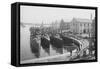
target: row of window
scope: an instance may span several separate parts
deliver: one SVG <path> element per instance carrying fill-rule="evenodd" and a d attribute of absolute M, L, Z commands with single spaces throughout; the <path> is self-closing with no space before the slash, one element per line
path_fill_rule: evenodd
<path fill-rule="evenodd" d="M 73 26 L 78 26 L 76 25 L 85 26 L 91 26 L 91 24 L 90 23 L 86 23 L 82 24 L 82 23 L 79 24 L 73 23 Z"/>

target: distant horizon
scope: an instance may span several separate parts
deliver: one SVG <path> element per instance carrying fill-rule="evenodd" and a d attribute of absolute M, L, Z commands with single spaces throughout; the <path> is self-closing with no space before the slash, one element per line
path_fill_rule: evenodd
<path fill-rule="evenodd" d="M 87 9 L 82 9 L 68 8 L 60 8 L 50 7 L 46 7 L 32 6 L 21 6 L 21 12 L 20 10 L 21 14 L 21 18 L 20 16 L 21 20 L 20 18 L 21 22 L 22 23 L 26 23 L 41 24 L 41 23 L 48 24 L 52 24 L 52 22 L 56 22 L 57 20 L 58 24 L 63 18 L 64 22 L 70 22 L 73 18 L 88 19 L 92 19 L 90 18 L 94 19 L 95 15 L 95 10 Z"/>
<path fill-rule="evenodd" d="M 62 19 L 60 20 L 59 21 L 59 22 L 57 20 L 53 21 L 55 22 L 48 23 L 50 24 L 55 23 L 56 21 L 58 22 L 56 23 L 60 23 L 61 20 L 63 20 L 63 21 L 67 23 L 68 22 L 63 19 Z M 43 21 L 40 23 L 38 24 L 43 24 L 41 23 L 45 24 Z M 27 24 L 26 22 L 20 22 L 25 24 L 26 23 Z M 78 18 L 79 19 L 86 19 L 84 18 Z M 29 24 L 33 24 L 34 23 L 29 23 Z M 72 19 L 75 18 L 74 16 Z M 69 22 L 73 21 L 71 20 L 72 21 L 67 21 Z M 91 19 L 87 19 L 90 20 L 91 20 Z M 35 22 L 34 24 L 36 24 Z M 94 19 L 92 19 L 92 20 L 93 20 Z M 76 19 L 77 19 L 77 18 L 76 18 Z"/>

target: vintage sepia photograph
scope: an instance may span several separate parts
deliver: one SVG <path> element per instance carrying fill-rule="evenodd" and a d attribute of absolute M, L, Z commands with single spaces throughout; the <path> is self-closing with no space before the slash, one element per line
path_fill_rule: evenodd
<path fill-rule="evenodd" d="M 72 61 L 91 60 L 95 60 L 96 58 L 95 53 L 96 55 L 96 33 L 95 35 L 96 16 L 95 9 L 90 9 L 72 8 L 51 7 L 41 6 L 35 6 L 21 5 L 20 8 L 20 64 L 35 63 L 55 62 L 67 61 L 66 62 Z"/>

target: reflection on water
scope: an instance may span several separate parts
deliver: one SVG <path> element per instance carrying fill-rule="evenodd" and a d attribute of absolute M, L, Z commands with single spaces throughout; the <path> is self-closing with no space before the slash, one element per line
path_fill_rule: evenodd
<path fill-rule="evenodd" d="M 81 49 L 78 49 L 78 47 L 80 47 L 79 41 L 78 43 L 76 40 L 69 39 L 66 37 L 63 38 L 64 42 L 63 40 L 64 44 L 67 44 L 67 45 L 62 48 L 56 48 L 50 44 L 50 47 L 49 48 L 45 48 L 45 45 L 44 47 L 40 45 L 38 46 L 40 47 L 35 47 L 36 45 L 35 46 L 32 38 L 32 41 L 30 36 L 31 36 L 30 32 L 30 28 L 33 26 L 27 25 L 25 26 L 21 26 L 20 31 L 20 38 L 21 36 L 20 41 L 20 57 L 21 61 L 28 60 L 32 60 L 30 59 L 35 60 L 39 58 L 43 58 L 42 59 L 45 57 L 47 58 L 47 56 L 53 57 L 51 56 L 57 55 L 57 57 L 56 58 L 41 60 L 38 62 L 42 62 L 43 60 L 43 62 L 48 61 L 48 62 L 64 60 L 64 61 L 68 60 L 69 62 L 70 58 L 69 56 L 73 56 L 71 57 L 75 56 L 76 57 L 77 55 L 77 51 Z M 88 46 L 89 46 L 89 44 L 87 40 L 86 39 L 82 40 L 84 39 L 78 39 L 81 43 L 83 47 L 81 48 Z M 33 52 L 37 52 L 35 54 L 33 53 L 32 52 L 32 48 L 33 46 Z M 61 53 L 63 56 L 58 57 L 59 53 L 60 55 Z M 71 46 L 69 45 L 68 47 L 68 43 L 69 44 L 73 44 L 73 46 Z M 37 49 L 39 49 L 39 54 L 38 56 Z M 76 58 L 77 59 L 81 60 L 80 59 L 80 57 Z M 90 41 L 94 43 L 94 41 L 92 41 L 88 39 Z M 83 56 L 82 60 L 83 58 L 85 59 L 87 58 L 85 58 Z M 80 55 L 84 55 L 85 54 L 80 54 Z M 94 56 L 93 54 L 93 57 L 95 60 Z M 73 41 L 74 43 L 75 44 L 72 43 Z M 75 38 L 74 35 L 73 37 Z M 94 46 L 95 44 L 92 45 Z M 65 55 L 62 54 L 64 54 L 65 52 Z M 66 56 L 67 53 L 67 58 Z M 39 56 L 38 58 L 36 57 Z M 31 42 L 29 41 L 31 40 Z M 56 44 L 58 44 L 57 42 Z M 91 42 L 90 44 L 92 44 Z M 83 51 L 81 52 L 83 53 Z M 73 60 L 75 60 L 74 58 Z M 31 44 L 32 42 L 32 45 Z M 94 53 L 95 55 L 95 52 Z"/>
<path fill-rule="evenodd" d="M 47 56 L 54 56 L 54 55 L 59 55 L 59 54 L 67 53 L 67 56 L 70 55 L 69 52 L 67 51 L 67 49 L 63 49 L 63 48 L 57 48 L 58 49 L 54 48 L 52 45 L 50 45 L 50 49 L 47 48 L 46 50 L 43 47 L 39 45 L 39 47 L 35 47 L 36 45 L 35 46 L 33 40 L 31 40 L 31 37 L 30 37 L 31 36 L 30 29 L 32 27 L 30 25 L 26 25 L 26 26 L 21 26 L 21 29 L 20 29 L 20 36 L 21 37 L 20 40 L 21 42 L 20 43 L 21 45 L 20 45 L 20 59 L 21 59 L 21 61 L 24 61 L 24 60 L 31 60 L 31 59 L 35 59 L 35 58 L 38 59 L 38 58 L 47 57 Z M 50 60 L 50 62 L 55 60 L 56 61 L 55 59 L 53 60 L 52 59 L 47 59 Z M 37 50 L 35 50 L 35 49 L 39 49 L 39 53 L 37 52 Z M 35 54 L 34 53 L 32 53 L 32 49 L 34 50 L 33 52 L 36 52 Z M 48 55 L 48 54 L 47 50 L 50 50 Z M 63 58 L 61 58 L 61 61 L 63 59 L 64 60 L 64 57 Z M 58 57 L 58 60 L 60 60 L 60 58 Z M 68 60 L 65 58 L 65 60 Z M 32 41 L 30 42 L 30 40 Z M 32 43 L 30 44 L 30 43 Z M 37 57 L 39 57 L 37 58 Z M 30 45 L 31 45 L 31 46 Z M 33 46 L 34 46 L 34 47 Z M 34 49 L 33 48 L 34 48 Z M 39 54 L 39 55 L 38 55 Z M 56 58 L 57 59 L 57 58 Z"/>
<path fill-rule="evenodd" d="M 30 31 L 29 30 L 30 26 L 28 26 L 22 27 L 21 25 L 20 33 L 21 31 L 20 35 L 21 39 L 20 37 L 21 43 L 20 48 L 21 46 L 20 51 L 21 54 L 19 55 L 21 56 L 21 60 L 26 60 L 35 58 L 34 54 L 31 53 L 30 44 Z"/>
<path fill-rule="evenodd" d="M 21 61 L 26 60 L 34 59 L 37 58 L 35 54 L 32 53 L 30 43 L 30 27 L 32 27 L 28 25 L 24 27 L 21 26 L 20 33 L 21 31 L 20 36 L 21 36 L 20 41 L 21 41 L 20 45 L 21 43 L 20 48 L 20 54 L 21 58 L 20 56 L 21 60 Z M 44 49 L 41 47 L 40 48 L 40 53 L 39 57 L 44 57 L 49 56 L 48 53 L 46 53 Z M 54 50 L 53 49 L 51 45 L 50 48 L 50 55 L 52 56 L 53 55 L 57 55 L 58 53 Z"/>

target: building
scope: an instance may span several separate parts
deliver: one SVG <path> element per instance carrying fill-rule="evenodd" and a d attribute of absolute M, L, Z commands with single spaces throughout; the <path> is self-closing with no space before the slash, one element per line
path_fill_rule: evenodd
<path fill-rule="evenodd" d="M 92 23 L 92 20 L 90 19 L 85 19 L 77 18 L 73 18 L 71 22 L 71 26 L 70 24 L 71 28 L 71 32 L 76 33 L 74 34 L 79 34 L 82 35 L 80 34 L 84 35 L 91 36 Z"/>
<path fill-rule="evenodd" d="M 95 37 L 95 27 L 96 29 L 95 24 L 95 17 L 92 21 L 92 27 L 91 31 L 92 37 Z"/>

